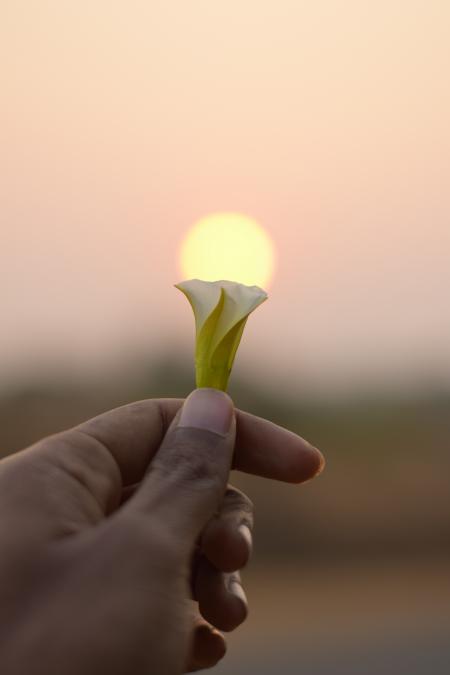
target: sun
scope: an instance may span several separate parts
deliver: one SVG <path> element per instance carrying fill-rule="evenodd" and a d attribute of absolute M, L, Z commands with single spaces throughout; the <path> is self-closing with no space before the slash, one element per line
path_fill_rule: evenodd
<path fill-rule="evenodd" d="M 261 225 L 251 218 L 238 213 L 226 212 L 207 215 L 192 226 L 188 232 L 182 244 L 180 254 L 180 262 L 183 278 L 187 279 L 196 278 L 207 281 L 228 280 L 250 285 L 256 285 L 265 289 L 269 286 L 274 270 L 274 245 L 268 234 Z"/>

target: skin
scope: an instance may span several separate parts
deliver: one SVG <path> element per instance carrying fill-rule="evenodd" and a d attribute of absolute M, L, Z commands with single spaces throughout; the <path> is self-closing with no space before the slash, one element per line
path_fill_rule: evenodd
<path fill-rule="evenodd" d="M 253 514 L 250 499 L 227 483 L 231 468 L 282 481 L 300 483 L 318 474 L 324 465 L 321 454 L 301 438 L 263 419 L 233 409 L 228 395 L 215 391 L 232 410 L 228 432 L 219 434 L 204 428 L 180 425 L 181 400 L 147 400 L 110 411 L 79 426 L 45 439 L 0 463 L 0 659 L 2 675 L 130 675 L 174 675 L 215 665 L 225 653 L 226 643 L 221 631 L 232 631 L 247 617 L 247 604 L 238 573 L 251 556 Z"/>

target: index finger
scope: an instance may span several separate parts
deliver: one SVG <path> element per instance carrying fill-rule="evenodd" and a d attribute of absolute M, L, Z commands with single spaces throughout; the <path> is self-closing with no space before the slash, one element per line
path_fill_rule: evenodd
<path fill-rule="evenodd" d="M 320 451 L 304 439 L 296 434 L 265 419 L 237 410 L 237 436 L 233 468 L 263 477 L 290 483 L 300 483 L 310 479 L 319 474 L 323 470 L 325 463 L 324 458 Z"/>
<path fill-rule="evenodd" d="M 183 404 L 183 399 L 150 399 L 127 405 L 105 413 L 82 424 L 76 429 L 94 438 L 105 446 L 114 457 L 120 469 L 124 485 L 131 485 L 141 480 L 158 449 L 173 419 Z M 300 483 L 313 477 L 321 471 L 324 465 L 324 458 L 319 451 L 299 436 L 271 422 L 248 413 L 236 410 L 237 432 L 233 468 L 248 473 L 289 483 Z"/>

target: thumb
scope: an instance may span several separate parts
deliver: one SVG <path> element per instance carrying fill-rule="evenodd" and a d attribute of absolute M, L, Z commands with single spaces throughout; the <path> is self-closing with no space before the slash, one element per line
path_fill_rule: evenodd
<path fill-rule="evenodd" d="M 219 507 L 226 489 L 233 456 L 236 426 L 233 403 L 227 394 L 219 390 L 203 388 L 192 391 L 167 432 L 142 484 L 125 508 L 129 511 L 145 512 L 190 549 L 203 528 Z"/>

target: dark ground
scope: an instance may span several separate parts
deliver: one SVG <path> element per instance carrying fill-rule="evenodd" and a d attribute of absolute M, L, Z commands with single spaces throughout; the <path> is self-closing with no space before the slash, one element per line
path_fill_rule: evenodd
<path fill-rule="evenodd" d="M 289 566 L 263 567 L 247 574 L 251 614 L 246 625 L 230 641 L 229 652 L 217 671 L 218 675 L 446 675 L 450 672 L 450 569 L 447 561 L 420 563 L 393 561 L 378 565 L 371 565 L 300 567 Z"/>

